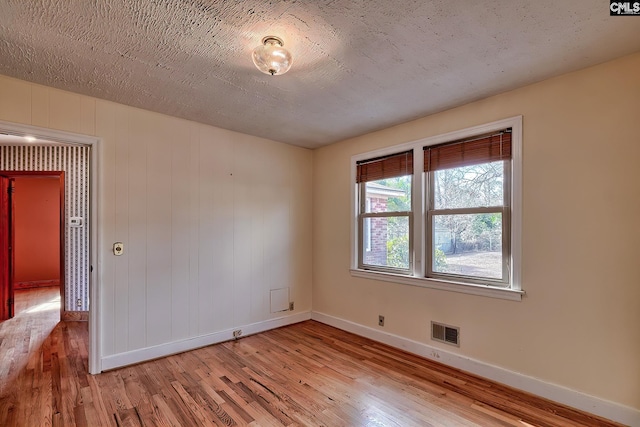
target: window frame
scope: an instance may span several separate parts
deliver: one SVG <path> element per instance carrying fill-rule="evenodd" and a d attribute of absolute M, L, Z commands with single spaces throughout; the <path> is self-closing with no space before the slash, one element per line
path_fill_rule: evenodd
<path fill-rule="evenodd" d="M 358 202 L 359 207 L 358 216 L 358 223 L 359 235 L 362 233 L 363 238 L 359 239 L 358 264 L 358 268 L 364 270 L 377 271 L 401 274 L 413 274 L 413 218 L 414 203 L 413 194 L 413 184 L 415 176 L 415 172 L 410 175 L 403 175 L 411 177 L 411 188 L 412 192 L 411 199 L 411 211 L 405 211 L 367 212 L 367 207 L 366 188 L 367 182 L 362 182 L 358 183 Z M 371 252 L 371 227 L 369 227 L 368 235 L 364 233 L 364 223 L 366 218 L 374 219 L 375 218 L 390 218 L 392 217 L 406 217 L 408 221 L 409 264 L 407 269 L 397 267 L 383 266 L 372 264 L 365 264 L 364 260 L 367 249 L 365 245 L 369 243 L 368 251 Z M 364 242 L 365 238 L 368 238 L 369 242 Z"/>
<path fill-rule="evenodd" d="M 372 244 L 371 229 L 370 222 L 368 227 L 364 227 L 363 223 L 363 231 L 364 249 L 360 252 L 363 257 L 366 252 L 371 252 Z M 371 203 L 370 199 L 365 199 L 365 206 L 363 212 L 368 212 L 371 208 Z"/>
<path fill-rule="evenodd" d="M 426 248 L 425 252 L 426 268 L 425 278 L 429 278 L 455 281 L 459 278 L 464 283 L 510 287 L 511 253 L 511 222 L 510 217 L 511 201 L 512 159 L 503 161 L 503 205 L 499 206 L 463 208 L 435 209 L 435 182 L 434 175 L 437 171 L 425 172 L 427 183 L 425 187 L 426 213 Z M 502 263 L 502 279 L 495 279 L 434 271 L 432 251 L 433 246 L 434 216 L 443 215 L 470 214 L 481 214 L 484 213 L 502 213 Z"/>
<path fill-rule="evenodd" d="M 369 279 L 482 296 L 509 300 L 520 301 L 525 293 L 522 288 L 521 277 L 522 192 L 522 116 L 516 116 L 455 131 L 359 154 L 351 156 L 351 255 L 350 272 L 352 276 Z M 427 243 L 427 211 L 426 188 L 428 184 L 427 173 L 421 172 L 425 169 L 422 153 L 424 147 L 468 138 L 505 129 L 512 128 L 512 145 L 510 192 L 510 234 L 509 238 L 510 252 L 509 286 L 489 282 L 476 283 L 464 282 L 450 278 L 427 277 L 427 258 L 431 255 Z M 412 271 L 405 273 L 394 271 L 380 271 L 362 268 L 358 258 L 362 252 L 359 221 L 360 203 L 359 184 L 356 183 L 356 162 L 377 157 L 390 155 L 409 150 L 413 150 L 412 208 L 413 212 L 412 234 L 409 239 L 412 243 L 413 260 Z"/>

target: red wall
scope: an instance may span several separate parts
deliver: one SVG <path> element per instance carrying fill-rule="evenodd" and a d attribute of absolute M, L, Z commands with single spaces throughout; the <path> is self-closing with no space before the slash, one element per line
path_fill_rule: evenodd
<path fill-rule="evenodd" d="M 24 177 L 15 177 L 14 205 L 15 257 L 14 283 L 20 288 L 20 283 L 50 281 L 55 282 L 49 284 L 59 284 L 60 276 L 60 182 L 58 178 Z"/>

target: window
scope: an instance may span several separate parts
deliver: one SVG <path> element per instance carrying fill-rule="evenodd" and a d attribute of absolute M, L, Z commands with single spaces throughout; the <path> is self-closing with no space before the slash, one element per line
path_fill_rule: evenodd
<path fill-rule="evenodd" d="M 359 241 L 359 268 L 394 272 L 409 273 L 412 268 L 412 204 L 411 199 L 413 168 L 413 151 L 408 151 L 403 153 L 359 161 L 357 165 L 357 181 L 359 189 L 359 211 L 358 215 Z"/>
<path fill-rule="evenodd" d="M 464 282 L 508 286 L 510 262 L 510 224 L 509 219 L 510 196 L 511 128 L 498 132 L 435 146 L 424 147 L 424 168 L 427 175 L 427 203 L 426 238 L 428 255 L 426 277 L 454 280 Z"/>
<path fill-rule="evenodd" d="M 522 117 L 515 117 L 492 123 L 429 138 L 352 157 L 353 197 L 352 275 L 380 280 L 514 300 L 520 300 L 523 294 L 520 282 L 521 187 Z"/>

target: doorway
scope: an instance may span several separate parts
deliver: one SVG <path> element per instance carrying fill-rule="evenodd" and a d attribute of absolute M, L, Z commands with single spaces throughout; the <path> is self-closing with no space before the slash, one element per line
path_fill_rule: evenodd
<path fill-rule="evenodd" d="M 0 171 L 0 178 L 2 182 L 2 196 L 0 222 L 3 236 L 0 240 L 0 252 L 2 256 L 0 279 L 0 298 L 3 308 L 0 312 L 0 320 L 7 320 L 16 314 L 15 291 L 22 291 L 50 287 L 57 287 L 60 295 L 60 319 L 63 318 L 65 303 L 65 264 L 64 201 L 65 175 L 63 171 Z"/>
<path fill-rule="evenodd" d="M 79 314 L 80 318 L 68 317 L 61 320 L 89 320 L 89 373 L 96 374 L 101 372 L 100 343 L 100 297 L 98 255 L 98 225 L 97 214 L 102 186 L 99 172 L 102 141 L 99 137 L 23 124 L 8 122 L 0 120 L 0 170 L 18 171 L 23 170 L 43 171 L 58 170 L 65 171 L 65 214 L 74 217 L 81 217 L 83 221 L 79 228 L 64 228 L 70 234 L 66 240 L 65 293 L 66 304 L 75 303 L 73 309 L 78 309 L 79 303 L 83 304 L 79 311 L 65 311 L 65 314 Z M 16 153 L 15 145 L 23 147 L 22 154 Z"/>

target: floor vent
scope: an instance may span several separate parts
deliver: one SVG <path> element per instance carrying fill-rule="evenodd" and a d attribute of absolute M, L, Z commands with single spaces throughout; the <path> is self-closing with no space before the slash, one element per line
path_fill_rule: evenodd
<path fill-rule="evenodd" d="M 457 346 L 459 347 L 460 345 L 459 341 L 460 329 L 459 327 L 454 327 L 431 321 L 431 339 L 437 341 Z"/>

